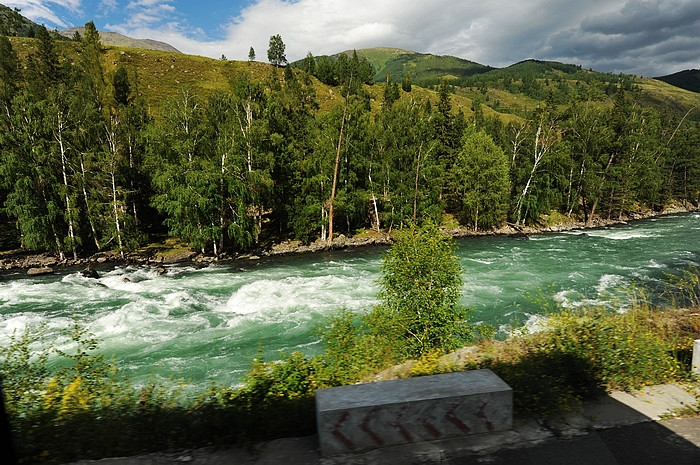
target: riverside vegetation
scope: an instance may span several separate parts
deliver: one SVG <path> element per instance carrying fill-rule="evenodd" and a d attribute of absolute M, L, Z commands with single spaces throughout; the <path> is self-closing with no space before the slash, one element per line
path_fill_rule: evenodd
<path fill-rule="evenodd" d="M 666 277 L 663 304 L 650 305 L 643 289 L 632 289 L 623 314 L 602 307 L 567 311 L 544 293 L 536 293 L 534 298 L 548 318 L 541 332 L 531 333 L 515 327 L 508 341 L 493 340 L 489 328 L 468 324 L 468 310 L 460 306 L 461 270 L 453 254 L 454 241 L 430 222 L 421 227 L 412 226 L 399 232 L 395 242 L 384 256 L 378 306 L 360 314 L 340 309 L 319 330 L 326 351 L 310 358 L 296 351 L 275 362 L 256 357 L 241 386 L 212 385 L 204 392 L 194 392 L 179 381 L 155 380 L 137 386 L 111 361 L 99 356 L 98 342 L 76 319 L 64 338 L 37 355 L 32 344 L 41 338 L 41 328 L 28 328 L 23 334 L 15 334 L 0 358 L 5 395 L 18 452 L 23 463 L 44 463 L 135 454 L 151 451 L 259 441 L 283 436 L 313 434 L 315 429 L 314 393 L 316 389 L 395 376 L 416 376 L 478 368 L 490 368 L 514 388 L 515 413 L 552 417 L 576 408 L 582 400 L 612 389 L 633 389 L 650 384 L 689 380 L 693 340 L 700 331 L 700 270 L 689 269 Z M 62 362 L 48 364 L 51 351 L 61 356 Z M 448 353 L 471 342 L 472 346 Z"/>
<path fill-rule="evenodd" d="M 0 194 L 4 248 L 47 251 L 62 260 L 107 251 L 122 257 L 146 244 L 170 235 L 195 251 L 219 258 L 289 240 L 331 243 L 339 234 L 386 233 L 412 222 L 441 222 L 444 214 L 472 231 L 489 231 L 509 223 L 519 227 L 538 224 L 545 214 L 592 224 L 596 218 L 617 219 L 632 213 L 661 210 L 669 204 L 697 205 L 700 190 L 699 95 L 654 80 L 586 71 L 577 66 L 528 61 L 502 70 L 478 67 L 480 74 L 460 79 L 405 74 L 398 85 L 387 72 L 380 84 L 369 59 L 358 53 L 307 59 L 285 68 L 284 44 L 279 36 L 271 37 L 271 65 L 103 46 L 93 23 L 87 23 L 82 36 L 60 41 L 39 26 L 33 38 L 0 36 Z"/>

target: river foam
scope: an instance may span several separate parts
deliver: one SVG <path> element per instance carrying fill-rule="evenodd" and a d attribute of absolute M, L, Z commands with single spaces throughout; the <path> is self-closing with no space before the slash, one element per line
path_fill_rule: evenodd
<path fill-rule="evenodd" d="M 188 379 L 204 387 L 211 379 L 236 385 L 260 349 L 268 361 L 297 350 L 311 355 L 322 350 L 317 330 L 332 313 L 343 307 L 357 313 L 369 310 L 377 303 L 382 249 L 360 249 L 305 256 L 294 256 L 198 268 L 190 266 L 169 266 L 164 274 L 151 267 L 126 266 L 98 268 L 100 279 L 84 278 L 79 271 L 59 271 L 55 276 L 31 277 L 7 274 L 0 279 L 0 345 L 7 345 L 11 336 L 30 328 L 33 332 L 44 331 L 46 344 L 54 342 L 67 351 L 72 347 L 65 334 L 75 318 L 100 340 L 100 354 L 114 359 L 141 383 L 153 375 Z M 471 238 L 458 241 L 457 256 L 464 269 L 462 305 L 475 309 L 471 320 L 493 325 L 504 338 L 513 326 L 535 332 L 543 319 L 542 307 L 526 295 L 549 295 L 554 306 L 571 309 L 601 305 L 615 307 L 626 298 L 624 290 L 635 281 L 659 285 L 665 274 L 690 265 L 700 266 L 700 246 L 697 236 L 700 214 L 669 217 L 586 232 L 541 235 L 532 241 L 502 237 Z"/>

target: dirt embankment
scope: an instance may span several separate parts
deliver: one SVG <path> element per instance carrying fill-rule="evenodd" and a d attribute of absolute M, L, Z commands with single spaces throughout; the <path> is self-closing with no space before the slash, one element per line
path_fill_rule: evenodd
<path fill-rule="evenodd" d="M 215 257 L 195 252 L 180 245 L 173 245 L 168 242 L 161 244 L 153 244 L 139 250 L 122 255 L 115 251 L 102 252 L 75 260 L 69 258 L 61 259 L 52 253 L 32 253 L 24 251 L 12 251 L 0 252 L 0 271 L 25 270 L 32 275 L 51 274 L 56 268 L 67 267 L 83 267 L 89 270 L 93 266 L 107 263 L 122 264 L 133 263 L 160 267 L 171 264 L 189 262 L 205 265 L 211 263 L 224 263 L 237 260 L 255 260 L 264 257 L 292 254 L 313 253 L 332 249 L 337 250 L 346 248 L 379 245 L 389 245 L 392 241 L 392 232 L 365 231 L 362 235 L 347 237 L 342 234 L 336 237 L 331 244 L 321 240 L 306 244 L 299 241 L 288 240 L 248 253 Z M 443 228 L 446 232 L 454 237 L 502 236 L 525 237 L 530 235 L 586 229 L 585 222 L 573 220 L 562 217 L 562 221 L 547 226 L 520 226 L 509 224 L 499 228 L 483 231 L 476 231 L 460 226 Z M 596 219 L 590 227 L 596 228 L 664 215 L 700 211 L 699 206 L 672 206 L 659 213 L 651 211 L 630 214 L 616 219 Z"/>

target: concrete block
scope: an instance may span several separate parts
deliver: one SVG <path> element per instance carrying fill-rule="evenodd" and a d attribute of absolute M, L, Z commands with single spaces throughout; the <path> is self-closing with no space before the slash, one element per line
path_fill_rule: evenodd
<path fill-rule="evenodd" d="M 393 445 L 435 440 L 512 429 L 513 390 L 490 370 L 485 369 L 446 374 L 347 386 L 318 390 L 316 394 L 316 411 L 319 442 L 323 456 L 339 455 Z"/>
<path fill-rule="evenodd" d="M 693 374 L 700 375 L 700 340 L 695 340 L 694 343 L 692 357 L 691 366 L 691 370 Z"/>

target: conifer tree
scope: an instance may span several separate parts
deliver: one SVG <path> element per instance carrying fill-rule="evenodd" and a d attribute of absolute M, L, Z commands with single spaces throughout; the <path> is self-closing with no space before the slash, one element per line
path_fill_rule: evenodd
<path fill-rule="evenodd" d="M 16 52 L 8 38 L 0 34 L 0 106 L 5 114 L 9 116 L 11 101 L 17 89 L 17 83 L 20 77 L 19 59 Z"/>
<path fill-rule="evenodd" d="M 411 77 L 409 73 L 404 73 L 402 81 L 402 90 L 405 92 L 411 92 L 412 90 L 412 82 Z"/>

